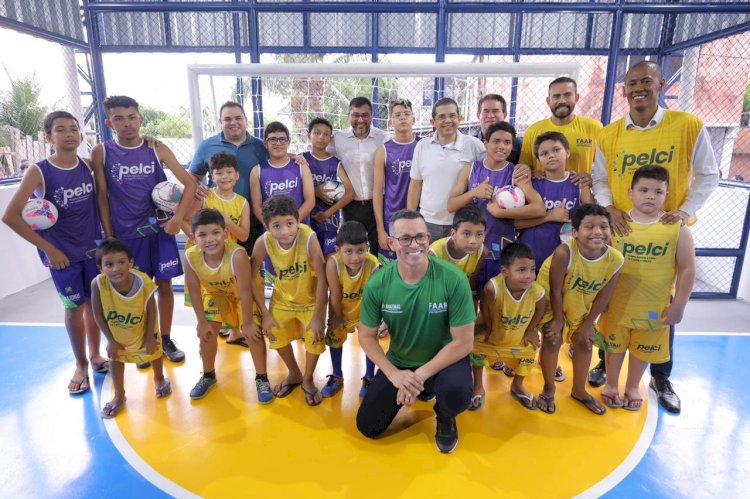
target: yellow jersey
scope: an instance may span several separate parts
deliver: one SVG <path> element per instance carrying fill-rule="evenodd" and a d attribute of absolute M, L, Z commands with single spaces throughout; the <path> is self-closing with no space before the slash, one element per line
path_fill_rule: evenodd
<path fill-rule="evenodd" d="M 613 237 L 612 244 L 624 255 L 624 265 L 614 289 L 608 308 L 601 316 L 599 322 L 603 330 L 608 332 L 619 326 L 640 330 L 659 330 L 665 326 L 660 320 L 662 312 L 669 304 L 676 276 L 676 252 L 680 229 L 680 224 L 640 223 L 634 221 L 629 224 L 633 232 L 623 237 Z"/>
<path fill-rule="evenodd" d="M 564 279 L 562 292 L 563 296 L 563 312 L 566 324 L 571 332 L 575 331 L 586 318 L 598 293 L 622 267 L 624 258 L 621 252 L 609 246 L 603 255 L 594 260 L 588 260 L 580 254 L 576 239 L 563 243 L 569 245 L 570 255 Z M 553 313 L 550 302 L 550 293 L 549 274 L 551 262 L 554 255 L 550 255 L 542 265 L 536 281 L 545 288 L 547 299 L 547 308 L 541 323 L 552 321 Z"/>
<path fill-rule="evenodd" d="M 598 145 L 606 161 L 608 183 L 611 190 L 614 206 L 626 212 L 634 206 L 628 195 L 634 171 L 641 166 L 653 164 L 666 168 L 669 172 L 669 194 L 663 207 L 665 211 L 677 210 L 685 201 L 693 176 L 691 163 L 694 146 L 704 123 L 696 116 L 686 112 L 666 110 L 664 117 L 659 124 L 649 130 L 626 129 L 624 117 L 604 128 L 599 136 Z"/>
<path fill-rule="evenodd" d="M 539 283 L 534 282 L 530 288 L 525 291 L 520 299 L 515 299 L 507 288 L 504 275 L 500 274 L 494 277 L 489 281 L 494 289 L 494 300 L 492 304 L 492 329 L 486 337 L 484 343 L 496 346 L 516 347 L 534 352 L 533 345 L 523 346 L 523 337 L 536 309 L 536 303 L 545 296 L 546 292 Z"/>
<path fill-rule="evenodd" d="M 469 279 L 474 274 L 481 259 L 483 252 L 484 246 L 482 246 L 474 253 L 465 255 L 459 259 L 454 258 L 449 252 L 447 244 L 451 237 L 446 237 L 433 242 L 430 247 L 430 252 L 439 258 L 453 264 L 461 269 Z"/>
<path fill-rule="evenodd" d="M 203 207 L 206 208 L 212 208 L 217 210 L 231 219 L 233 223 L 238 225 L 240 224 L 242 212 L 247 204 L 246 198 L 238 194 L 234 193 L 231 199 L 227 200 L 220 197 L 217 193 L 215 188 L 209 189 L 208 194 L 204 200 Z M 230 232 L 229 237 L 232 241 L 236 241 L 236 239 Z"/>
<path fill-rule="evenodd" d="M 372 274 L 379 266 L 379 262 L 377 258 L 370 253 L 366 253 L 365 259 L 359 271 L 355 276 L 351 276 L 339 254 L 335 253 L 333 256 L 337 266 L 337 272 L 342 293 L 342 309 L 345 327 L 355 325 L 359 320 L 360 308 L 363 289 Z"/>
<path fill-rule="evenodd" d="M 96 279 L 104 318 L 115 340 L 123 347 L 116 360 L 122 362 L 145 362 L 155 360 L 162 356 L 160 345 L 155 353 L 147 354 L 145 347 L 145 335 L 147 303 L 157 290 L 156 285 L 147 275 L 135 269 L 129 271 L 139 283 L 141 288 L 132 296 L 124 296 L 114 289 L 109 279 L 103 274 L 99 274 Z M 158 324 L 158 317 L 155 317 L 155 333 L 159 333 Z"/>
<path fill-rule="evenodd" d="M 314 309 L 315 303 L 315 293 L 317 277 L 309 259 L 309 253 L 308 249 L 310 238 L 316 236 L 310 227 L 304 224 L 299 224 L 298 234 L 291 248 L 284 250 L 270 232 L 265 232 L 262 237 L 268 255 L 275 270 L 275 276 L 273 292 L 270 302 L 270 306 L 281 310 L 296 311 L 309 311 Z"/>
<path fill-rule="evenodd" d="M 595 143 L 603 127 L 600 121 L 590 118 L 576 115 L 570 123 L 563 125 L 556 125 L 551 118 L 539 121 L 529 126 L 524 135 L 519 163 L 531 165 L 534 170 L 542 171 L 544 170 L 539 160 L 534 156 L 534 143 L 537 137 L 546 132 L 561 132 L 569 142 L 570 154 L 566 164 L 566 169 L 579 173 L 591 173 L 595 155 Z"/>

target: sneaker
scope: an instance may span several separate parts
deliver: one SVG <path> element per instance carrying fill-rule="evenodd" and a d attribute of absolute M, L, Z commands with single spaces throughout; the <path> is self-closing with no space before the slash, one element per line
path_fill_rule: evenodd
<path fill-rule="evenodd" d="M 419 394 L 417 398 L 419 400 L 423 402 L 430 402 L 434 400 L 435 400 L 436 396 L 434 392 L 424 390 Z"/>
<path fill-rule="evenodd" d="M 435 439 L 438 450 L 442 453 L 448 454 L 454 451 L 457 446 L 458 440 L 458 435 L 455 417 L 443 417 L 437 416 L 437 426 Z"/>
<path fill-rule="evenodd" d="M 556 369 L 554 380 L 557 382 L 560 382 L 565 381 L 566 377 L 561 367 L 561 366 L 558 365 Z"/>
<path fill-rule="evenodd" d="M 588 384 L 593 387 L 599 387 L 605 384 L 607 378 L 606 375 L 605 364 L 603 360 L 600 360 L 594 368 L 589 371 L 588 376 Z"/>
<path fill-rule="evenodd" d="M 195 386 L 190 392 L 190 398 L 196 400 L 205 397 L 210 388 L 217 383 L 216 377 L 206 378 L 203 374 Z"/>
<path fill-rule="evenodd" d="M 344 379 L 343 376 L 336 376 L 332 374 L 327 376 L 328 380 L 324 386 L 321 391 L 322 397 L 326 398 L 331 397 L 337 393 L 343 387 L 343 383 Z"/>
<path fill-rule="evenodd" d="M 373 380 L 373 378 L 369 377 L 363 377 L 362 379 L 361 377 L 362 383 L 361 388 L 359 392 L 359 398 L 362 398 L 361 399 L 365 397 L 369 388 L 369 387 Z"/>
<path fill-rule="evenodd" d="M 492 369 L 496 371 L 500 371 L 504 369 L 506 365 L 505 364 L 503 361 L 497 361 L 490 366 L 491 368 Z"/>
<path fill-rule="evenodd" d="M 179 349 L 176 345 L 174 341 L 170 338 L 163 341 L 163 353 L 170 361 L 176 363 L 185 361 L 185 356 L 184 352 Z"/>
<path fill-rule="evenodd" d="M 659 403 L 664 409 L 671 413 L 678 414 L 681 412 L 681 402 L 674 390 L 672 384 L 668 378 L 658 377 L 651 377 L 649 387 L 657 393 Z"/>
<path fill-rule="evenodd" d="M 269 403 L 273 401 L 274 395 L 269 381 L 257 378 L 256 377 L 255 382 L 258 395 L 258 402 L 264 405 Z"/>
<path fill-rule="evenodd" d="M 138 369 L 146 369 L 150 367 L 151 365 L 152 364 L 148 361 L 145 362 L 137 363 L 136 366 Z"/>

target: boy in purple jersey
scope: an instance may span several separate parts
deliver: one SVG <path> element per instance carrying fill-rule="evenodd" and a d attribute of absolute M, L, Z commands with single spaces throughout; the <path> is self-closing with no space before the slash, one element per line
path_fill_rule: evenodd
<path fill-rule="evenodd" d="M 170 149 L 158 141 L 152 150 L 140 134 L 143 118 L 140 114 L 138 102 L 128 96 L 109 96 L 103 103 L 107 117 L 105 124 L 116 132 L 116 139 L 95 146 L 92 152 L 92 162 L 95 168 L 103 168 L 107 182 L 106 189 L 109 199 L 109 210 L 102 213 L 102 224 L 106 237 L 115 237 L 126 243 L 133 253 L 137 269 L 155 279 L 157 290 L 158 315 L 164 353 L 171 362 L 184 362 L 184 353 L 176 347 L 170 336 L 174 303 L 174 297 L 171 279 L 183 274 L 175 236 L 195 196 L 196 184 L 193 178 L 179 163 Z M 183 195 L 172 218 L 155 207 L 151 199 L 152 189 L 160 182 L 167 180 L 162 164 L 166 165 L 184 187 Z M 143 368 L 148 367 L 148 363 L 142 363 L 137 366 Z"/>
<path fill-rule="evenodd" d="M 85 393 L 90 387 L 88 372 L 89 358 L 95 372 L 107 373 L 110 362 L 100 354 L 100 332 L 95 322 L 91 307 L 91 281 L 98 273 L 94 256 L 98 240 L 102 238 L 97 206 L 98 201 L 106 203 L 106 198 L 101 197 L 106 191 L 101 169 L 92 171 L 87 163 L 77 156 L 77 150 L 83 138 L 76 118 L 66 111 L 55 111 L 45 116 L 44 127 L 47 140 L 54 145 L 55 154 L 31 166 L 25 174 L 18 189 L 10 200 L 2 219 L 12 230 L 37 247 L 43 264 L 49 268 L 52 279 L 65 308 L 65 323 L 76 363 L 76 368 L 68 386 L 70 394 Z M 33 231 L 23 219 L 21 213 L 28 199 L 34 195 L 52 203 L 58 210 L 58 221 L 49 229 Z M 87 342 L 89 351 L 88 360 L 86 354 Z"/>
<path fill-rule="evenodd" d="M 489 251 L 483 265 L 478 284 L 483 288 L 488 281 L 500 273 L 500 254 L 505 245 L 516 241 L 516 232 L 513 220 L 541 217 L 545 213 L 543 201 L 530 182 L 530 176 L 520 175 L 515 171 L 517 166 L 507 161 L 507 156 L 511 153 L 516 129 L 506 122 L 500 122 L 489 126 L 483 140 L 487 153 L 487 158 L 464 166 L 452 191 L 448 203 L 448 212 L 454 212 L 472 201 L 485 210 L 487 215 L 487 224 L 485 245 Z M 497 190 L 511 184 L 521 189 L 526 197 L 526 204 L 522 207 L 507 209 L 500 208 L 494 199 Z M 517 169 L 528 169 L 524 164 Z"/>
<path fill-rule="evenodd" d="M 312 151 L 302 153 L 309 166 L 315 189 L 315 205 L 312 211 L 311 227 L 315 232 L 326 259 L 336 251 L 337 233 L 340 223 L 340 210 L 354 199 L 354 190 L 350 180 L 338 158 L 329 154 L 326 149 L 331 143 L 333 128 L 329 121 L 321 117 L 316 117 L 308 124 L 308 133 Z M 329 181 L 341 181 L 345 189 L 344 195 L 336 201 L 332 199 L 328 190 L 322 189 L 323 184 Z"/>
<path fill-rule="evenodd" d="M 413 156 L 417 143 L 413 130 L 415 119 L 410 101 L 405 99 L 397 99 L 389 102 L 390 123 L 394 130 L 394 136 L 385 142 L 376 152 L 374 161 L 373 198 L 373 208 L 377 227 L 379 248 L 378 253 L 379 262 L 383 265 L 395 259 L 395 253 L 388 249 L 388 232 L 387 227 L 392 215 L 402 209 L 406 208 L 407 194 L 410 181 L 410 174 Z"/>
<path fill-rule="evenodd" d="M 270 197 L 276 195 L 288 195 L 296 202 L 299 212 L 299 222 L 309 224 L 309 216 L 315 204 L 315 193 L 312 176 L 308 166 L 299 164 L 288 157 L 288 149 L 290 141 L 290 134 L 288 128 L 280 122 L 272 122 L 267 125 L 264 131 L 264 143 L 269 153 L 269 159 L 252 168 L 250 179 L 250 200 L 253 213 L 261 223 L 265 224 L 262 213 L 262 205 Z"/>
<path fill-rule="evenodd" d="M 532 185 L 544 201 L 546 213 L 543 217 L 515 220 L 515 227 L 520 230 L 520 240 L 532 248 L 537 268 L 541 268 L 542 263 L 551 255 L 560 243 L 560 231 L 564 224 L 569 221 L 569 213 L 582 204 L 594 203 L 590 187 L 590 179 L 576 185 L 572 180 L 574 173 L 566 171 L 566 164 L 570 154 L 570 148 L 566 137 L 562 133 L 551 131 L 539 135 L 534 142 L 534 154 L 544 169 L 544 177 L 532 179 Z"/>

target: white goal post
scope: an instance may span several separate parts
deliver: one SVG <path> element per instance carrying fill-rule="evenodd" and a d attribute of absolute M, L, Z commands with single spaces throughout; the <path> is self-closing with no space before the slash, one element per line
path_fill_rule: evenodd
<path fill-rule="evenodd" d="M 204 138 L 205 107 L 215 107 L 216 103 L 202 102 L 200 82 L 201 77 L 208 77 L 213 93 L 213 78 L 220 77 L 260 78 L 261 82 L 271 79 L 288 79 L 385 78 L 464 78 L 469 79 L 492 78 L 554 78 L 560 76 L 568 76 L 577 80 L 581 67 L 577 62 L 552 62 L 534 63 L 521 62 L 517 63 L 342 63 L 335 64 L 325 63 L 220 64 L 210 65 L 202 64 L 188 65 L 187 69 L 193 142 L 196 148 Z M 495 89 L 487 88 L 488 93 L 499 92 Z M 357 95 L 348 95 L 348 99 Z M 215 113 L 213 109 L 209 116 Z"/>

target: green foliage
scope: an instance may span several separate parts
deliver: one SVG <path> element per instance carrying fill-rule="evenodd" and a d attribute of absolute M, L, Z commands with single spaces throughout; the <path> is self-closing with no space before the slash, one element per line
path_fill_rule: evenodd
<path fill-rule="evenodd" d="M 148 135 L 163 138 L 190 138 L 192 134 L 190 122 L 187 117 L 187 111 L 182 108 L 178 114 L 172 115 L 158 109 L 146 106 L 140 106 L 140 112 L 144 119 L 144 124 L 141 130 L 141 135 Z"/>
<path fill-rule="evenodd" d="M 10 82 L 10 89 L 0 95 L 0 124 L 16 128 L 24 135 L 36 137 L 37 133 L 43 130 L 43 121 L 48 109 L 40 104 L 41 88 L 34 75 L 14 79 L 6 68 L 4 68 Z"/>
<path fill-rule="evenodd" d="M 749 81 L 744 92 L 743 111 L 741 121 L 741 126 L 750 126 L 750 83 Z"/>

